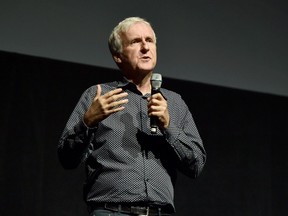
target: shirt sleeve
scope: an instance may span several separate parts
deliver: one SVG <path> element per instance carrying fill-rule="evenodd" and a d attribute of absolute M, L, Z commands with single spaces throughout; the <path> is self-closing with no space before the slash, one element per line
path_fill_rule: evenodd
<path fill-rule="evenodd" d="M 95 96 L 96 89 L 91 87 L 84 92 L 81 97 L 73 111 L 69 119 L 59 140 L 58 149 L 58 154 L 59 160 L 63 167 L 67 169 L 72 169 L 77 167 L 81 162 L 86 160 L 88 156 L 92 151 L 92 146 L 93 148 L 92 142 L 95 132 L 98 128 L 90 128 L 86 126 L 83 120 L 84 113 L 86 112 L 88 108 L 91 104 L 93 99 L 93 95 Z"/>
<path fill-rule="evenodd" d="M 181 98 L 177 101 L 177 105 L 179 112 L 177 119 L 173 116 L 168 128 L 163 131 L 165 135 L 167 142 L 171 145 L 179 160 L 179 170 L 186 175 L 190 177 L 195 178 L 200 174 L 203 169 L 204 165 L 206 161 L 206 152 L 203 145 L 202 140 L 196 127 L 193 117 L 186 104 Z"/>

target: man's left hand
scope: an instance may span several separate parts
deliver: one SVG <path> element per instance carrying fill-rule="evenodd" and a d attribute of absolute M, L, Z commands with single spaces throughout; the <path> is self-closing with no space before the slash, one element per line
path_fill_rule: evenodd
<path fill-rule="evenodd" d="M 149 99 L 148 97 L 148 115 L 149 117 L 154 116 L 157 118 L 157 123 L 160 128 L 168 128 L 170 120 L 170 119 L 167 102 L 161 93 L 155 93 L 157 94 L 153 94 Z"/>

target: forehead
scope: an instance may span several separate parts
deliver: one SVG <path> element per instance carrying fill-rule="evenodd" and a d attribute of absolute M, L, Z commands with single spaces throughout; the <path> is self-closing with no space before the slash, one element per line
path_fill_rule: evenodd
<path fill-rule="evenodd" d="M 127 38 L 128 39 L 140 37 L 154 37 L 154 32 L 151 26 L 145 23 L 141 22 L 137 22 L 137 23 L 131 25 L 126 32 L 123 32 L 123 36 Z"/>

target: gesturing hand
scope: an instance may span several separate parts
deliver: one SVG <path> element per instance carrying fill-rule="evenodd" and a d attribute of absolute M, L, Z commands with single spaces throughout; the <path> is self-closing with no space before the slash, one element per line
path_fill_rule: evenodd
<path fill-rule="evenodd" d="M 129 94 L 125 92 L 123 92 L 121 88 L 113 89 L 115 90 L 110 91 L 103 95 L 101 95 L 101 86 L 97 84 L 97 92 L 95 97 L 91 105 L 87 111 L 84 116 L 84 120 L 85 124 L 89 127 L 93 127 L 95 126 L 100 122 L 112 114 L 116 112 L 118 112 L 124 109 L 124 104 L 128 103 L 128 98 L 124 98 Z"/>
<path fill-rule="evenodd" d="M 170 119 L 167 102 L 160 92 L 156 94 L 154 94 L 149 98 L 148 99 L 148 115 L 149 117 L 154 116 L 157 118 L 157 122 L 159 127 L 162 128 L 167 128 L 169 125 Z"/>

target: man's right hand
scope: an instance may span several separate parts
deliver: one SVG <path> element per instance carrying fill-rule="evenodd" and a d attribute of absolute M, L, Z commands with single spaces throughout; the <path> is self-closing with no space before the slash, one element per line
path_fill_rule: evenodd
<path fill-rule="evenodd" d="M 110 91 L 103 95 L 101 95 L 101 86 L 97 84 L 97 92 L 95 97 L 91 105 L 87 111 L 84 116 L 84 123 L 89 127 L 94 127 L 100 122 L 112 114 L 116 112 L 118 112 L 124 109 L 124 104 L 128 103 L 128 98 L 124 98 L 129 94 L 125 92 L 123 92 L 121 88 L 113 89 L 115 90 Z"/>

